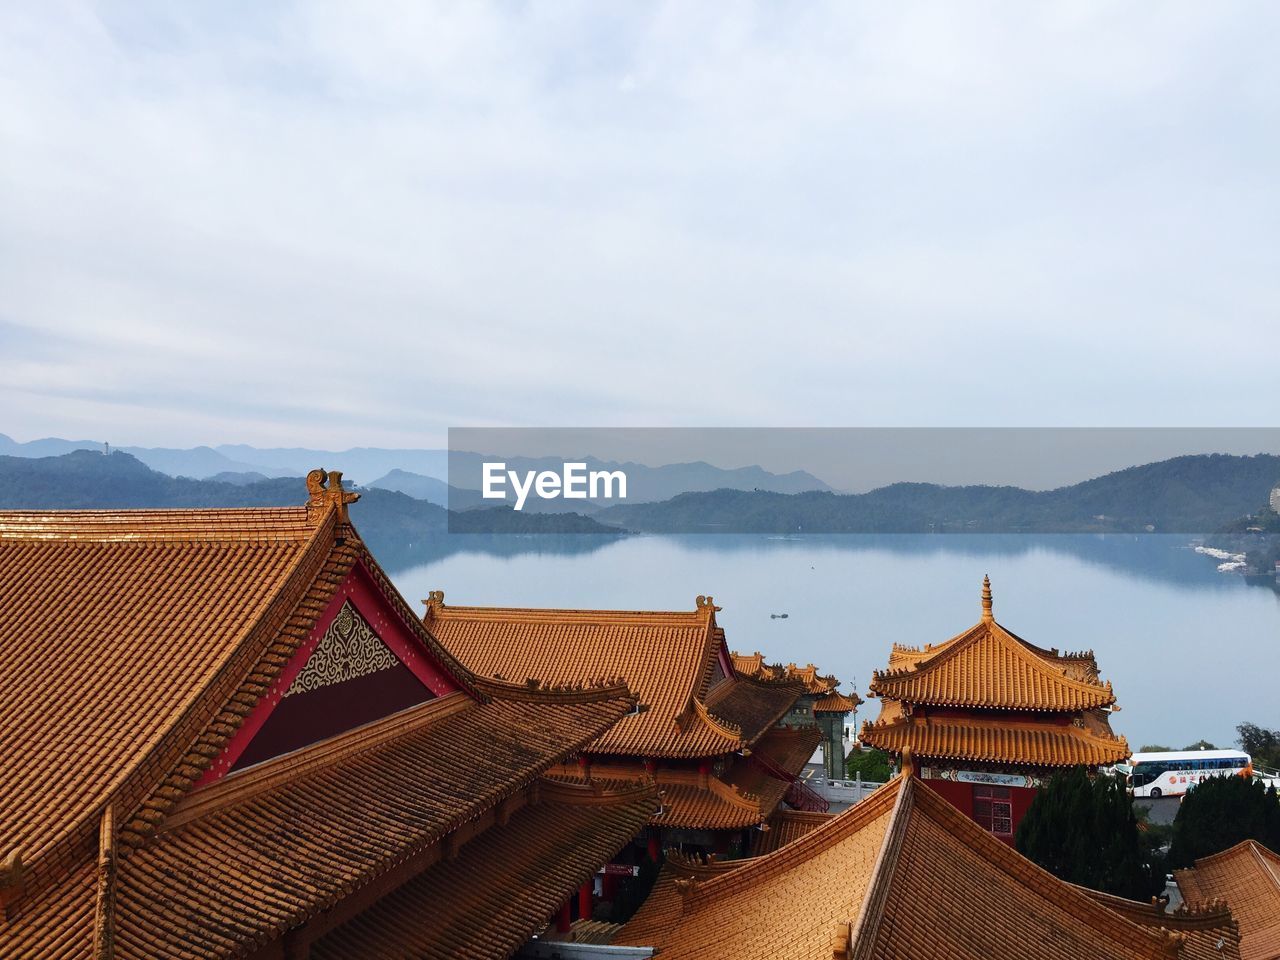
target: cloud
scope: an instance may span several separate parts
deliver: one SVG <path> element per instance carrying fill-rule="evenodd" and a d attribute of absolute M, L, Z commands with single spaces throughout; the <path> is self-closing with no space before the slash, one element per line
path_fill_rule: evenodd
<path fill-rule="evenodd" d="M 324 445 L 441 443 L 447 425 L 1089 424 L 1264 423 L 1276 407 L 1278 74 L 1267 40 L 1279 16 L 1269 5 L 1166 4 L 1159 15 L 1121 3 L 772 6 L 418 3 L 190 6 L 44 3 L 12 11 L 0 47 L 0 380 L 7 434 L 114 435 L 119 443 L 249 442 Z"/>

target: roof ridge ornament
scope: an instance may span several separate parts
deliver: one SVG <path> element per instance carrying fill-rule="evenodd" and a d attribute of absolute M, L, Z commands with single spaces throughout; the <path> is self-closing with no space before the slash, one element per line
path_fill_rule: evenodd
<path fill-rule="evenodd" d="M 360 499 L 360 493 L 347 491 L 343 487 L 341 471 L 325 471 L 322 467 L 310 471 L 307 475 L 306 480 L 309 496 L 307 507 L 309 521 L 316 522 L 330 509 L 336 508 L 339 512 L 339 521 L 345 523 L 349 522 L 346 506 Z"/>
<path fill-rule="evenodd" d="M 991 586 L 990 580 L 988 575 L 984 575 L 982 592 L 981 596 L 982 622 L 993 622 L 993 604 Z"/>
<path fill-rule="evenodd" d="M 442 590 L 430 590 L 426 598 L 422 601 L 426 608 L 424 615 L 424 619 L 431 617 L 438 608 L 442 608 L 445 604 L 445 592 Z"/>
<path fill-rule="evenodd" d="M 697 595 L 695 602 L 697 610 L 709 610 L 714 613 L 723 609 L 715 605 L 713 597 L 709 595 Z"/>

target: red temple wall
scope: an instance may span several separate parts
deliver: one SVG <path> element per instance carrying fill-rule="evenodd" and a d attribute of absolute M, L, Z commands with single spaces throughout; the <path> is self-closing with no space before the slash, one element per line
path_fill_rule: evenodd
<path fill-rule="evenodd" d="M 928 786 L 943 797 L 957 809 L 972 820 L 973 813 L 974 784 L 952 780 L 926 779 Z M 1013 830 L 1015 834 L 1018 826 L 1028 810 L 1038 791 L 1034 788 L 1022 787 L 1009 787 Z M 1012 845 L 1013 837 L 996 836 Z"/>

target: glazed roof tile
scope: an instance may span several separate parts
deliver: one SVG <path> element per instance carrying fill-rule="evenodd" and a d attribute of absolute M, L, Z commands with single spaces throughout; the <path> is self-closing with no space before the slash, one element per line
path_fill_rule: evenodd
<path fill-rule="evenodd" d="M 1193 868 L 1175 871 L 1175 880 L 1185 900 L 1192 903 L 1224 899 L 1239 925 L 1241 960 L 1275 960 L 1280 957 L 1280 855 L 1251 839 L 1218 854 L 1197 860 Z"/>
<path fill-rule="evenodd" d="M 275 628 L 272 606 L 283 596 L 299 594 L 336 522 L 309 523 L 305 508 L 276 510 L 0 513 L 0 577 L 6 601 L 0 607 L 0 738 L 6 745 L 5 763 L 0 766 L 0 821 L 5 827 L 0 856 L 16 850 L 33 869 L 71 834 L 90 828 L 100 808 L 147 760 L 254 632 Z"/>
<path fill-rule="evenodd" d="M 1164 902 L 1137 902 L 1078 886 L 1078 891 L 1137 924 L 1157 930 L 1168 930 L 1183 938 L 1181 950 L 1177 956 L 1182 960 L 1241 960 L 1239 928 L 1228 906 L 1221 901 L 1203 905 L 1183 906 L 1169 913 Z"/>
<path fill-rule="evenodd" d="M 495 701 L 482 706 L 456 693 L 420 709 L 420 723 L 376 750 L 363 749 L 335 764 L 174 827 L 124 862 L 119 873 L 117 900 L 117 954 L 120 958 L 153 956 L 160 947 L 167 956 L 221 956 L 247 945 L 263 944 L 362 887 L 394 865 L 438 842 L 441 837 L 522 787 L 625 713 L 631 703 L 624 697 L 560 706 L 545 702 Z M 222 789 L 235 792 L 236 776 L 220 782 Z"/>
<path fill-rule="evenodd" d="M 831 820 L 835 814 L 820 812 L 811 812 L 780 808 L 771 815 L 768 821 L 768 829 L 752 834 L 750 842 L 750 856 L 757 857 L 767 854 L 800 838 Z"/>
<path fill-rule="evenodd" d="M 679 875 L 679 866 L 665 868 L 651 896 L 614 941 L 618 944 L 656 946 L 666 960 L 728 956 L 759 960 L 846 957 L 856 960 L 971 960 L 976 957 L 1035 960 L 1163 960 L 1178 956 L 1182 941 L 1129 920 L 1044 871 L 976 825 L 918 780 L 897 779 L 859 804 L 769 855 L 732 864 L 704 879 Z"/>
<path fill-rule="evenodd" d="M 795 682 L 763 683 L 752 680 L 729 679 L 716 685 L 705 698 L 706 707 L 716 718 L 740 730 L 743 741 L 748 746 L 754 744 L 790 710 L 803 691 L 801 685 Z"/>
<path fill-rule="evenodd" d="M 6 746 L 0 891 L 8 901 L 0 933 L 0 956 L 80 957 L 118 925 L 117 956 L 210 956 L 232 939 L 235 953 L 282 917 L 301 915 L 333 893 L 335 875 L 350 889 L 430 837 L 432 816 L 446 824 L 519 785 L 598 735 L 635 703 L 624 686 L 551 692 L 472 678 L 424 629 L 349 526 L 340 477 L 312 471 L 309 506 L 300 509 L 0 514 L 0 576 L 8 602 L 0 612 L 7 642 L 0 649 L 0 676 L 25 678 L 0 690 Z M 347 748 L 371 746 L 375 724 L 231 776 L 183 800 L 193 783 L 269 687 L 355 564 L 360 563 L 394 611 L 465 691 L 385 720 L 404 741 L 378 752 L 385 765 L 345 783 L 364 761 Z M 306 845 L 295 824 L 309 820 L 316 836 L 346 837 L 328 856 Z M 377 829 L 379 804 L 413 806 Z M 456 730 L 462 720 L 432 713 L 466 712 L 477 729 Z M 426 733 L 407 729 L 426 713 L 438 720 Z M 429 768 L 406 769 L 415 756 Z M 236 888 L 257 870 L 253 886 Z M 15 871 L 13 853 L 28 865 Z M 372 782 L 385 790 L 369 797 Z"/>
<path fill-rule="evenodd" d="M 941 645 L 920 650 L 894 646 L 888 670 L 874 672 L 870 687 L 872 694 L 915 704 L 995 709 L 1071 712 L 1108 706 L 1116 702 L 1109 683 L 1098 683 L 1096 664 L 1091 653 L 1060 656 L 1032 645 L 1003 628 L 991 614 L 990 582 L 984 580 L 983 617 L 976 625 Z"/>
<path fill-rule="evenodd" d="M 849 713 L 854 711 L 863 701 L 856 693 L 849 696 L 844 695 L 835 690 L 821 697 L 813 704 L 814 713 Z"/>
<path fill-rule="evenodd" d="M 788 680 L 802 683 L 807 694 L 821 696 L 835 691 L 838 685 L 838 679 L 832 675 L 820 675 L 816 666 L 812 663 L 802 667 L 792 663 L 786 665 L 765 663 L 763 654 L 758 651 L 748 655 L 733 651 L 731 657 L 735 670 L 739 675 L 759 680 L 784 681 Z"/>
<path fill-rule="evenodd" d="M 432 594 L 423 620 L 428 630 L 468 668 L 480 676 L 498 676 L 521 682 L 528 677 L 558 683 L 577 683 L 603 677 L 623 677 L 647 710 L 621 721 L 590 747 L 593 753 L 637 756 L 687 758 L 714 756 L 734 752 L 747 744 L 750 733 L 717 716 L 705 702 L 720 648 L 711 599 L 699 598 L 697 610 L 686 612 L 644 612 L 464 607 L 445 605 L 442 594 Z M 756 691 L 729 694 L 735 678 L 727 678 L 720 683 L 731 685 L 718 695 L 732 707 L 758 696 Z M 754 725 L 772 706 L 768 703 L 744 711 Z"/>
<path fill-rule="evenodd" d="M 517 811 L 505 826 L 491 828 L 462 848 L 456 859 L 439 863 L 312 945 L 311 955 L 318 960 L 345 960 L 352 957 L 430 960 L 463 957 L 476 960 L 506 958 L 516 951 L 576 889 L 632 838 L 645 822 L 656 800 L 651 788 L 633 788 L 614 795 L 580 794 L 571 788 L 557 785 L 543 787 L 538 804 Z"/>
<path fill-rule="evenodd" d="M 918 758 L 1009 763 L 1037 766 L 1096 766 L 1122 761 L 1131 754 L 1125 737 L 1115 735 L 1095 718 L 1082 719 L 1085 725 L 1014 722 L 973 718 L 930 717 L 926 719 L 898 717 L 864 724 L 858 738 L 864 743 L 895 754 L 910 748 Z"/>

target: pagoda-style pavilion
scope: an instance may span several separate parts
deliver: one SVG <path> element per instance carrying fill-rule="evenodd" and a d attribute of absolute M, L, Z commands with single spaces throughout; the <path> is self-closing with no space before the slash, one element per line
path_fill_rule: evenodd
<path fill-rule="evenodd" d="M 798 681 L 803 685 L 804 693 L 797 701 L 788 719 L 797 725 L 813 723 L 821 730 L 824 773 L 828 779 L 838 780 L 846 778 L 844 743 L 851 713 L 856 717 L 856 708 L 864 702 L 854 691 L 847 695 L 839 693 L 839 680 L 833 675 L 820 675 L 815 664 L 799 667 L 794 664 L 767 664 L 761 651 L 746 656 L 735 651 L 731 654 L 734 666 L 740 675 L 757 679 Z"/>
<path fill-rule="evenodd" d="M 669 857 L 651 894 L 633 918 L 612 936 L 611 945 L 655 948 L 661 960 L 710 960 L 728 956 L 744 960 L 979 960 L 1240 960 L 1240 937 L 1230 911 L 1216 903 L 1167 913 L 1159 904 L 1139 904 L 1088 891 L 1059 880 L 983 830 L 912 773 L 909 759 L 901 775 L 860 803 L 765 856 L 745 860 L 700 862 Z"/>
<path fill-rule="evenodd" d="M 1192 868 L 1174 871 L 1174 878 L 1184 899 L 1191 902 L 1217 899 L 1229 907 L 1239 924 L 1241 960 L 1280 960 L 1280 855 L 1254 840 L 1246 840 L 1220 853 L 1197 860 Z"/>
<path fill-rule="evenodd" d="M 1126 740 L 1111 731 L 1108 713 L 1118 709 L 1109 681 L 1102 684 L 1093 651 L 1065 654 L 1031 645 L 995 621 L 989 579 L 984 578 L 979 623 L 945 643 L 918 648 L 894 645 L 887 670 L 874 672 L 869 691 L 882 700 L 879 719 L 862 727 L 860 741 L 899 756 L 908 749 L 920 760 L 921 778 L 994 835 L 1010 842 L 1038 787 L 1054 770 L 1081 764 L 1093 770 L 1125 759 L 1130 753 Z"/>
<path fill-rule="evenodd" d="M 303 508 L 0 513 L 0 956 L 26 960 L 196 958 L 507 957 L 554 914 L 565 928 L 584 885 L 647 822 L 658 802 L 655 788 L 643 783 L 567 784 L 546 775 L 634 709 L 636 699 L 622 683 L 600 683 L 568 689 L 476 677 L 434 640 L 392 586 L 350 523 L 340 474 L 312 471 Z"/>
<path fill-rule="evenodd" d="M 652 818 L 643 849 L 631 852 L 657 859 L 665 845 L 729 854 L 746 852 L 752 831 L 763 829 L 781 803 L 803 809 L 826 809 L 826 803 L 797 778 L 819 740 L 817 727 L 782 723 L 805 690 L 797 679 L 748 679 L 734 670 L 712 598 L 699 596 L 693 611 L 660 612 L 472 607 L 448 605 L 438 590 L 427 599 L 423 623 L 448 651 L 476 674 L 519 682 L 529 679 L 572 686 L 606 677 L 623 677 L 639 699 L 640 707 L 586 747 L 575 766 L 560 771 L 568 779 L 588 774 L 597 781 L 653 780 L 661 791 L 662 807 Z"/>

